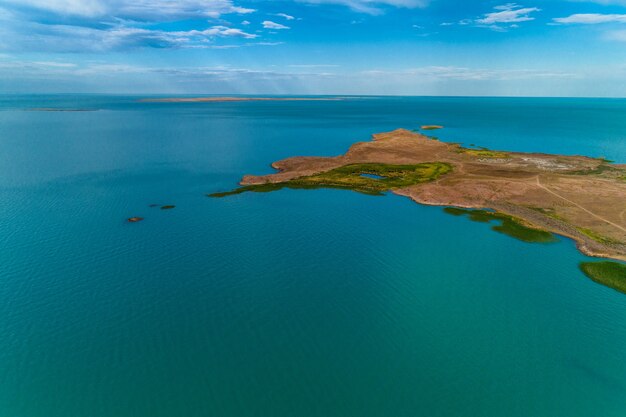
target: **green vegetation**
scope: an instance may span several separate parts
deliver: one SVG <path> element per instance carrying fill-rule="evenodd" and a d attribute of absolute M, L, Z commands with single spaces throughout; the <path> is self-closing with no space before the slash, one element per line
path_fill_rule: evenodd
<path fill-rule="evenodd" d="M 492 230 L 525 242 L 532 243 L 550 243 L 556 241 L 555 236 L 551 233 L 546 231 L 528 227 L 522 224 L 521 220 L 506 214 L 484 210 L 474 210 L 451 207 L 446 207 L 443 212 L 456 216 L 466 216 L 472 221 L 484 223 L 489 223 L 492 221 L 500 221 L 498 225 L 492 226 Z"/>
<path fill-rule="evenodd" d="M 544 208 L 531 206 L 527 206 L 527 209 L 528 208 L 543 214 L 544 215 L 553 219 L 565 222 L 565 219 L 557 214 L 554 208 Z"/>
<path fill-rule="evenodd" d="M 601 284 L 626 294 L 626 265 L 621 263 L 609 261 L 602 261 L 598 262 L 582 262 L 579 266 L 582 272 L 593 281 Z"/>
<path fill-rule="evenodd" d="M 607 163 L 603 163 L 592 169 L 588 169 L 580 170 L 569 172 L 569 174 L 576 175 L 599 175 L 605 173 L 612 173 L 617 174 L 623 171 Z"/>
<path fill-rule="evenodd" d="M 346 189 L 372 195 L 381 195 L 389 190 L 431 181 L 436 179 L 452 170 L 452 166 L 448 163 L 434 162 L 409 165 L 396 165 L 375 163 L 367 164 L 354 164 L 348 165 L 315 175 L 302 177 L 280 183 L 268 183 L 241 187 L 232 191 L 209 194 L 210 197 L 224 197 L 249 191 L 254 192 L 269 192 L 278 190 L 283 188 L 302 189 L 331 188 Z M 378 179 L 362 176 L 366 174 L 382 177 Z"/>
<path fill-rule="evenodd" d="M 588 237 L 600 243 L 605 244 L 620 244 L 621 242 L 615 239 L 614 239 L 601 235 L 594 231 L 589 229 L 577 227 L 577 230 Z"/>
<path fill-rule="evenodd" d="M 496 151 L 492 151 L 484 148 L 478 149 L 459 148 L 459 153 L 463 153 L 479 158 L 505 159 L 509 158 L 509 154 L 505 152 Z"/>

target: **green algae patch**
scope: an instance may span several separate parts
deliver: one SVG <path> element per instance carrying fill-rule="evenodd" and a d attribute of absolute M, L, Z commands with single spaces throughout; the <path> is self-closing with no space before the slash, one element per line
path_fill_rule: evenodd
<path fill-rule="evenodd" d="M 528 243 L 551 243 L 557 240 L 555 236 L 551 233 L 546 231 L 525 226 L 521 220 L 506 214 L 484 210 L 476 210 L 464 209 L 453 207 L 447 207 L 443 210 L 448 214 L 456 216 L 467 216 L 471 221 L 483 223 L 500 222 L 490 228 L 495 231 Z"/>
<path fill-rule="evenodd" d="M 601 261 L 599 262 L 581 262 L 579 266 L 582 272 L 593 281 L 611 288 L 622 293 L 626 294 L 626 265 L 621 263 L 609 261 Z"/>
<path fill-rule="evenodd" d="M 390 190 L 427 182 L 435 180 L 453 170 L 449 163 L 433 162 L 409 165 L 400 165 L 373 163 L 365 164 L 351 164 L 318 174 L 310 176 L 306 176 L 280 183 L 272 183 L 244 186 L 231 191 L 209 194 L 208 197 L 224 197 L 245 192 L 270 192 L 285 188 L 298 189 L 309 189 L 326 188 L 345 189 L 371 195 L 381 195 Z"/>

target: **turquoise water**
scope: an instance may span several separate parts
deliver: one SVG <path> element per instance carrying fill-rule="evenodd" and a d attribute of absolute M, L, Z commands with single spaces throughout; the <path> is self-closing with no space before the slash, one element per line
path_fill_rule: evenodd
<path fill-rule="evenodd" d="M 626 296 L 588 280 L 577 270 L 577 262 L 586 259 L 567 238 L 548 245 L 526 244 L 489 230 L 489 226 L 445 214 L 441 208 L 420 206 L 397 196 L 374 197 L 341 190 L 284 190 L 272 193 L 246 193 L 218 200 L 204 197 L 205 193 L 232 189 L 244 173 L 271 173 L 270 162 L 293 155 L 334 155 L 377 132 L 437 123 L 447 128 L 431 133 L 443 139 L 492 148 L 601 156 L 626 163 L 626 100 L 584 99 L 366 98 L 335 102 L 137 103 L 134 97 L 91 96 L 0 96 L 0 417 L 342 416 L 624 417 L 626 405 Z M 25 112 L 34 107 L 85 108 L 85 112 Z M 150 209 L 149 204 L 175 204 L 174 210 Z M 126 224 L 129 216 L 146 217 L 142 223 Z"/>

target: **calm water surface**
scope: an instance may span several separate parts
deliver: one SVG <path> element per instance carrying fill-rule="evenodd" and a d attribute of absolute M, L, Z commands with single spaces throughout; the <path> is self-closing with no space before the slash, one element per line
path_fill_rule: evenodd
<path fill-rule="evenodd" d="M 396 196 L 373 197 L 342 190 L 286 190 L 265 194 L 247 193 L 223 199 L 207 199 L 203 193 L 232 189 L 243 173 L 271 173 L 270 162 L 293 155 L 335 155 L 377 132 L 437 123 L 447 128 L 431 133 L 444 140 L 508 150 L 584 154 L 626 162 L 626 101 L 586 99 L 367 98 L 335 102 L 137 103 L 134 97 L 90 96 L 1 96 L 0 101 L 0 416 L 35 417 L 320 416 L 623 417 L 626 413 L 626 296 L 587 280 L 576 267 L 584 258 L 566 238 L 549 245 L 526 244 L 490 231 L 487 227 Z M 85 112 L 25 112 L 34 107 L 82 108 Z M 150 209 L 149 204 L 176 204 L 175 210 Z M 126 224 L 129 216 L 146 217 L 142 223 Z"/>

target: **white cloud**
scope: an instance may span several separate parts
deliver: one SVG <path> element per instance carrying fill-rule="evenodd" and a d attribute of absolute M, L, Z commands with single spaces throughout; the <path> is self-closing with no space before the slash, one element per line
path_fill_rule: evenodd
<path fill-rule="evenodd" d="M 89 17 L 93 17 L 101 15 L 105 13 L 107 9 L 107 5 L 101 0 L 5 0 L 5 3 L 12 4 L 22 7 L 35 8 L 63 15 L 73 15 Z"/>
<path fill-rule="evenodd" d="M 427 6 L 431 0 L 300 0 L 298 1 L 316 4 L 334 4 L 346 6 L 357 12 L 372 14 L 379 14 L 383 12 L 382 7 L 388 6 L 402 8 L 410 8 L 408 9 L 423 7 Z"/>
<path fill-rule="evenodd" d="M 513 3 L 506 4 L 494 7 L 497 11 L 485 14 L 482 18 L 476 20 L 476 23 L 484 25 L 495 25 L 505 23 L 515 23 L 534 20 L 534 17 L 529 16 L 531 13 L 540 11 L 541 9 L 534 7 L 523 7 Z"/>
<path fill-rule="evenodd" d="M 256 9 L 254 9 L 246 8 L 242 7 L 233 6 L 229 8 L 229 12 L 241 14 L 248 14 L 256 12 Z"/>
<path fill-rule="evenodd" d="M 283 13 L 278 13 L 273 15 L 276 16 L 284 18 L 287 20 L 294 20 L 295 18 L 296 17 Z"/>
<path fill-rule="evenodd" d="M 253 39 L 259 36 L 234 27 L 214 26 L 206 28 L 206 22 L 198 30 L 178 31 L 169 31 L 158 29 L 148 29 L 147 23 L 173 21 L 183 19 L 199 19 L 204 20 L 219 17 L 223 14 L 248 14 L 255 10 L 235 6 L 232 0 L 0 0 L 14 16 L 4 20 L 5 13 L 0 13 L 0 50 L 63 51 L 103 51 L 136 47 L 169 48 L 217 48 L 221 46 L 210 44 L 217 38 L 230 38 Z M 221 48 L 234 47 L 226 45 Z"/>
<path fill-rule="evenodd" d="M 176 31 L 170 32 L 133 27 L 117 26 L 105 29 L 101 29 L 66 25 L 46 25 L 31 23 L 24 29 L 25 35 L 21 33 L 12 33 L 12 43 L 8 47 L 17 50 L 41 51 L 54 52 L 98 52 L 136 48 L 202 48 L 213 49 L 237 47 L 237 45 L 214 45 L 215 38 L 229 38 L 256 39 L 258 35 L 245 32 L 239 29 L 222 26 L 214 26 L 204 30 Z"/>
<path fill-rule="evenodd" d="M 585 2 L 589 3 L 590 2 L 605 5 L 617 5 L 626 6 L 626 0 L 571 0 L 569 1 L 580 2 Z"/>
<path fill-rule="evenodd" d="M 295 68 L 324 68 L 339 67 L 339 65 L 333 64 L 292 64 L 287 66 Z"/>
<path fill-rule="evenodd" d="M 187 32 L 173 32 L 176 33 L 180 33 L 184 35 L 188 34 L 192 36 L 197 35 L 203 36 L 236 37 L 241 37 L 247 39 L 252 39 L 258 37 L 258 35 L 247 33 L 239 29 L 222 26 L 215 26 L 211 28 L 201 31 L 194 30 Z"/>
<path fill-rule="evenodd" d="M 499 80 L 534 79 L 539 78 L 568 78 L 575 77 L 575 74 L 556 71 L 548 71 L 532 69 L 488 69 L 446 66 L 430 66 L 409 69 L 401 71 L 389 71 L 381 70 L 365 71 L 361 74 L 379 78 L 394 77 L 417 77 L 421 79 L 434 80 L 457 80 L 466 81 Z"/>
<path fill-rule="evenodd" d="M 290 27 L 280 24 L 270 21 L 263 21 L 262 24 L 264 28 L 268 29 L 279 30 L 290 29 Z"/>
<path fill-rule="evenodd" d="M 559 18 L 554 18 L 553 21 L 557 23 L 566 24 L 596 24 L 616 22 L 621 23 L 626 23 L 626 14 L 574 14 L 567 17 Z"/>
<path fill-rule="evenodd" d="M 243 68 L 236 68 L 228 66 L 202 67 L 153 67 L 114 63 L 95 62 L 80 66 L 72 64 L 50 68 L 49 63 L 43 63 L 23 61 L 14 61 L 4 62 L 0 61 L 0 75 L 7 71 L 12 77 L 19 76 L 34 76 L 38 78 L 44 76 L 82 77 L 86 76 L 97 77 L 114 77 L 118 75 L 129 75 L 146 76 L 152 74 L 158 74 L 163 76 L 172 77 L 182 82 L 194 82 L 203 79 L 217 81 L 232 81 L 239 82 L 246 79 L 259 80 L 269 80 L 288 79 L 306 77 L 328 77 L 333 75 L 332 73 L 311 71 L 307 72 L 284 72 Z"/>
<path fill-rule="evenodd" d="M 34 64 L 42 66 L 52 67 L 59 68 L 71 68 L 76 67 L 76 64 L 64 62 L 48 61 L 37 61 L 39 62 L 34 62 Z"/>
<path fill-rule="evenodd" d="M 94 18 L 99 17 L 116 17 L 124 19 L 132 19 L 152 21 L 162 21 L 186 18 L 216 18 L 227 13 L 248 14 L 256 10 L 235 6 L 231 0 L 2 0 L 7 4 L 11 4 L 18 8 L 32 8 L 54 13 L 60 15 L 70 15 Z"/>

